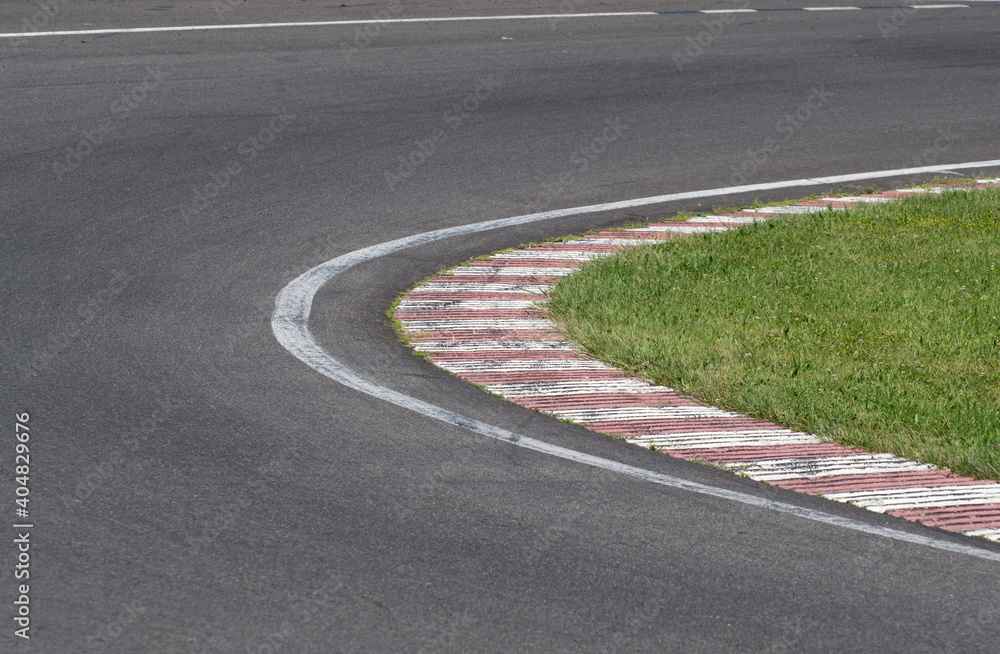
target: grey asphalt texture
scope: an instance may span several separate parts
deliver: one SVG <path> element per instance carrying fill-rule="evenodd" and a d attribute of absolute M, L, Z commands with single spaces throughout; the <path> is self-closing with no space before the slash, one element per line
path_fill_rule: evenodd
<path fill-rule="evenodd" d="M 634 18 L 386 25 L 360 37 L 353 26 L 39 38 L 0 43 L 0 214 L 3 220 L 0 407 L 6 416 L 0 461 L 12 460 L 14 413 L 32 413 L 32 640 L 24 643 L 4 617 L 0 650 L 50 652 L 678 651 L 689 652 L 995 651 L 1000 638 L 1000 567 L 992 563 L 646 483 L 537 454 L 451 427 L 341 387 L 298 362 L 276 342 L 268 326 L 275 296 L 293 276 L 338 254 L 422 231 L 535 211 L 715 187 L 999 157 L 1000 6 L 953 10 L 757 13 L 708 27 L 711 16 L 687 14 Z M 698 207 L 693 201 L 622 213 L 586 215 L 414 248 L 352 269 L 320 290 L 311 328 L 330 353 L 373 381 L 520 434 L 689 479 L 958 542 L 966 538 L 773 488 L 634 447 L 508 404 L 427 365 L 397 341 L 385 312 L 398 293 L 439 269 L 503 247 Z M 228 4 L 93 3 L 63 4 L 45 29 L 367 18 L 558 12 L 558 3 Z M 727 7 L 727 3 L 573 2 L 576 11 L 665 10 Z M 0 4 L 0 31 L 18 31 L 37 4 Z M 1 603 L 11 613 L 15 549 L 4 544 Z M 815 189 L 726 198 L 712 205 L 790 198 Z M 0 499 L 13 520 L 14 479 L 5 466 Z M 717 30 L 695 57 L 687 39 Z M 614 139 L 601 138 L 609 119 L 627 127 Z M 872 181 L 883 189 L 926 178 Z"/>

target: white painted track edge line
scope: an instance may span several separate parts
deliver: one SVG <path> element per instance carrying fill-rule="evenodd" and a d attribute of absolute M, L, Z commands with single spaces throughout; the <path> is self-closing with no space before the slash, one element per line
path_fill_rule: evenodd
<path fill-rule="evenodd" d="M 663 203 L 676 200 L 723 196 L 742 192 L 818 185 L 853 180 L 882 178 L 958 169 L 999 167 L 1000 159 L 956 164 L 891 170 L 821 178 L 805 179 L 695 191 L 542 212 L 434 230 L 359 249 L 332 259 L 309 270 L 293 280 L 278 293 L 271 323 L 273 332 L 278 342 L 302 362 L 327 377 L 352 389 L 429 417 L 476 433 L 570 461 L 623 474 L 654 483 L 798 516 L 813 521 L 1000 563 L 1000 553 L 973 546 L 868 523 L 782 502 L 690 481 L 544 442 L 475 420 L 369 381 L 326 353 L 311 334 L 308 325 L 313 299 L 321 286 L 338 274 L 358 264 L 408 248 L 446 238 L 561 217 Z"/>
<path fill-rule="evenodd" d="M 221 30 L 276 28 L 347 26 L 381 24 L 431 23 L 518 20 L 547 19 L 567 19 L 644 16 L 658 16 L 658 12 L 602 12 L 596 13 L 519 15 L 493 16 L 476 16 L 376 19 L 263 23 L 143 27 L 131 28 L 108 28 L 85 30 L 76 30 L 0 33 L 0 38 L 91 35 Z"/>

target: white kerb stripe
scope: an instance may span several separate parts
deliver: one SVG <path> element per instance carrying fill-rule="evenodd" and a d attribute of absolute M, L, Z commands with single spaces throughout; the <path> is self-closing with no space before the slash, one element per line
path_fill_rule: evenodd
<path fill-rule="evenodd" d="M 543 294 L 552 287 L 547 284 L 513 284 L 491 283 L 466 283 L 444 282 L 432 282 L 420 286 L 416 291 L 421 292 L 441 292 L 445 293 L 476 292 L 517 293 Z"/>
<path fill-rule="evenodd" d="M 555 360 L 509 359 L 511 360 L 461 361 L 436 361 L 435 365 L 454 373 L 481 372 L 555 371 L 596 370 L 618 370 L 601 362 L 581 359 Z"/>
<path fill-rule="evenodd" d="M 605 409 L 559 410 L 550 411 L 553 415 L 573 421 L 585 423 L 615 421 L 694 418 L 716 418 L 743 417 L 739 414 L 722 410 L 715 407 L 695 406 L 665 406 L 661 407 L 632 407 Z"/>
<path fill-rule="evenodd" d="M 452 352 L 501 351 L 509 350 L 514 351 L 530 350 L 535 351 L 579 351 L 576 347 L 567 341 L 458 341 L 454 342 L 444 341 L 425 341 L 412 344 L 414 350 L 424 352 L 439 352 L 443 353 Z"/>
<path fill-rule="evenodd" d="M 415 332 L 467 330 L 549 330 L 553 329 L 553 324 L 549 320 L 514 319 L 500 320 L 422 320 L 416 321 L 404 320 L 400 321 L 407 331 Z"/>
<path fill-rule="evenodd" d="M 601 252 L 565 250 L 527 250 L 515 252 L 496 254 L 491 257 L 493 259 L 542 259 L 563 260 L 586 261 L 606 256 L 608 256 L 608 253 Z"/>
<path fill-rule="evenodd" d="M 448 270 L 443 276 L 452 275 L 471 275 L 524 276 L 532 277 L 543 276 L 563 276 L 576 271 L 575 267 L 554 267 L 550 268 L 528 267 L 496 266 L 463 266 Z"/>
<path fill-rule="evenodd" d="M 872 455 L 858 455 L 823 457 L 747 462 L 735 462 L 724 464 L 728 468 L 739 469 L 742 473 L 758 481 L 774 481 L 803 478 L 815 478 L 842 475 L 881 474 L 903 472 L 913 472 L 935 470 L 935 466 L 923 464 L 886 454 Z"/>
<path fill-rule="evenodd" d="M 743 211 L 753 212 L 757 214 L 808 214 L 824 212 L 828 210 L 828 206 L 813 206 L 785 205 L 787 206 L 765 207 L 757 209 L 748 209 Z M 842 208 L 833 207 L 829 209 L 834 211 L 843 210 Z"/>
<path fill-rule="evenodd" d="M 550 382 L 495 384 L 486 386 L 490 392 L 502 395 L 507 398 L 519 398 L 601 394 L 615 394 L 619 393 L 642 394 L 661 392 L 673 392 L 673 389 L 658 386 L 654 387 L 638 380 L 626 378 L 611 380 Z"/>
<path fill-rule="evenodd" d="M 879 513 L 891 510 L 1000 503 L 1000 484 L 985 484 L 983 485 L 964 485 L 894 489 L 888 489 L 877 491 L 858 491 L 827 494 L 828 498 L 844 502 L 849 502 Z"/>
<path fill-rule="evenodd" d="M 995 541 L 1000 541 L 1000 528 L 993 528 L 991 529 L 982 529 L 972 530 L 964 532 L 967 535 L 986 538 Z"/>
<path fill-rule="evenodd" d="M 721 232 L 729 230 L 729 227 L 704 224 L 693 224 L 691 225 L 675 225 L 663 226 L 651 225 L 641 229 L 634 229 L 628 231 L 643 232 L 674 233 L 692 234 L 697 233 Z M 728 221 L 732 223 L 737 221 Z"/>
<path fill-rule="evenodd" d="M 679 450 L 736 447 L 753 447 L 810 444 L 818 444 L 824 442 L 814 435 L 782 429 L 774 430 L 749 430 L 690 432 L 627 438 L 628 442 L 646 446 L 651 444 L 668 449 Z"/>
<path fill-rule="evenodd" d="M 899 200 L 899 198 L 893 197 L 888 198 L 882 197 L 871 197 L 849 196 L 837 198 L 821 198 L 820 201 L 825 202 L 861 203 L 891 203 Z"/>
<path fill-rule="evenodd" d="M 444 310 L 455 311 L 464 310 L 529 309 L 537 306 L 538 302 L 530 300 L 517 299 L 505 300 L 469 300 L 459 299 L 455 300 L 433 299 L 404 299 L 397 305 L 397 309 L 410 310 Z"/>
<path fill-rule="evenodd" d="M 689 218 L 688 222 L 695 223 L 728 223 L 751 224 L 768 220 L 768 217 L 726 216 L 711 215 L 707 216 Z"/>
<path fill-rule="evenodd" d="M 654 238 L 642 239 L 625 239 L 603 238 L 587 239 L 585 243 L 589 245 L 609 245 L 631 247 L 649 245 L 668 241 L 665 239 L 658 239 Z"/>

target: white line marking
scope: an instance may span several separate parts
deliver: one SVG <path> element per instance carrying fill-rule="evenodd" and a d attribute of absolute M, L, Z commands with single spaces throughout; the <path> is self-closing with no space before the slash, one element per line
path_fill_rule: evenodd
<path fill-rule="evenodd" d="M 374 19 L 322 21 L 238 24 L 173 26 L 167 27 L 109 28 L 103 29 L 30 32 L 0 33 L 0 38 L 94 35 L 170 32 L 226 30 L 274 28 L 352 26 L 356 25 L 422 23 L 491 21 L 554 19 L 570 19 L 616 17 L 659 16 L 657 12 L 607 12 L 601 13 L 551 14 L 530 15 L 441 17 L 394 19 Z"/>
<path fill-rule="evenodd" d="M 566 460 L 618 473 L 657 484 L 798 516 L 813 521 L 1000 563 L 1000 553 L 944 539 L 871 524 L 787 503 L 770 500 L 745 493 L 694 482 L 581 452 L 517 434 L 467 417 L 369 381 L 338 361 L 322 349 L 309 330 L 308 323 L 314 297 L 324 284 L 338 274 L 358 264 L 416 246 L 448 238 L 561 217 L 665 203 L 670 201 L 723 196 L 742 192 L 818 185 L 952 170 L 1000 167 L 1000 159 L 959 164 L 902 169 L 712 189 L 555 210 L 445 228 L 401 238 L 349 252 L 308 270 L 285 286 L 277 296 L 271 326 L 276 339 L 295 357 L 321 374 L 352 389 L 442 422 L 482 435 Z"/>
<path fill-rule="evenodd" d="M 659 12 L 596 12 L 591 13 L 490 16 L 432 17 L 421 18 L 375 19 L 236 24 L 164 26 L 127 28 L 109 28 L 84 30 L 30 31 L 0 33 L 0 38 L 20 38 L 97 35 L 205 31 L 238 30 L 276 28 L 329 27 L 386 24 L 498 21 L 553 19 L 574 19 L 660 16 Z M 756 9 L 722 9 L 718 10 L 699 10 L 703 14 L 756 13 Z M 915 9 L 933 9 L 959 7 L 970 8 L 967 4 L 938 4 L 934 5 L 911 5 Z M 808 11 L 825 11 L 856 10 L 860 7 L 828 7 L 802 8 Z M 975 2 L 996 2 L 1000 0 L 965 0 Z"/>

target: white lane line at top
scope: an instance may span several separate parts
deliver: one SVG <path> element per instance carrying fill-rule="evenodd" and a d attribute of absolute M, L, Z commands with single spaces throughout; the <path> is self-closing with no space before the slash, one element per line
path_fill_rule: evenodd
<path fill-rule="evenodd" d="M 268 23 L 201 25 L 124 28 L 105 28 L 101 29 L 0 33 L 0 38 L 118 34 L 251 29 L 276 28 L 349 26 L 358 25 L 490 21 L 553 19 L 573 19 L 611 17 L 658 16 L 658 12 L 605 12 L 599 13 L 549 14 L 526 15 L 444 17 L 319 21 Z"/>
<path fill-rule="evenodd" d="M 723 196 L 746 192 L 831 184 L 842 182 L 941 172 L 959 169 L 980 169 L 1000 167 L 998 160 L 880 171 L 686 192 L 542 212 L 439 229 L 381 243 L 344 254 L 308 270 L 285 286 L 276 298 L 271 324 L 276 339 L 295 357 L 324 376 L 357 391 L 431 418 L 471 432 L 565 460 L 625 475 L 651 483 L 797 516 L 803 519 L 1000 563 L 1000 552 L 942 538 L 895 529 L 745 493 L 699 483 L 592 455 L 525 436 L 473 419 L 375 383 L 363 377 L 324 351 L 309 330 L 308 322 L 314 298 L 319 289 L 335 276 L 359 264 L 409 248 L 449 238 L 562 217 L 660 204 L 673 201 Z"/>
<path fill-rule="evenodd" d="M 173 32 L 210 31 L 276 28 L 328 27 L 385 24 L 471 22 L 492 21 L 581 19 L 594 18 L 618 18 L 660 16 L 661 12 L 647 11 L 607 12 L 539 14 L 492 16 L 473 16 L 371 19 L 261 23 L 198 25 L 105 28 L 77 30 L 28 31 L 0 33 L 0 39 L 43 37 L 152 33 Z M 699 10 L 695 13 L 712 14 L 743 13 L 757 13 L 756 9 L 735 9 Z M 805 11 L 828 11 L 857 10 L 861 7 L 847 6 L 843 7 L 804 7 Z M 962 4 L 943 5 L 915 5 L 911 8 L 927 8 L 970 7 Z M 1000 2 L 1000 0 L 965 0 L 975 2 Z"/>

